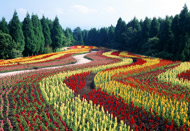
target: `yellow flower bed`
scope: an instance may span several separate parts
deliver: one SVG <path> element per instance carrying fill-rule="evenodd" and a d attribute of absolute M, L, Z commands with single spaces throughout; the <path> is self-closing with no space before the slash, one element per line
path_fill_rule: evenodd
<path fill-rule="evenodd" d="M 88 103 L 85 98 L 81 101 L 79 96 L 72 99 L 71 99 L 67 101 L 64 103 L 59 104 L 55 103 L 54 106 L 56 108 L 59 110 L 61 115 L 68 126 L 72 127 L 73 130 L 87 131 L 89 130 L 96 131 L 100 130 L 105 131 L 103 130 L 116 131 L 116 130 L 123 131 L 127 131 L 130 129 L 122 120 L 119 125 L 117 121 L 117 117 L 113 117 L 113 115 L 108 113 L 108 110 L 106 113 L 103 108 L 100 110 L 100 105 L 93 105 L 92 101 L 91 101 Z"/>
<path fill-rule="evenodd" d="M 182 79 L 180 79 L 176 76 L 179 74 L 190 69 L 190 62 L 184 62 L 179 65 L 181 66 L 176 67 L 173 69 L 167 70 L 166 72 L 162 73 L 159 75 L 158 76 L 158 80 L 166 82 L 170 82 L 174 85 L 180 85 L 185 87 L 189 87 L 190 89 L 190 81 L 189 81 L 185 79 L 186 80 Z"/>
<path fill-rule="evenodd" d="M 97 73 L 94 79 L 96 85 L 99 86 L 99 84 L 101 84 L 103 82 L 112 80 L 113 79 L 112 75 L 113 76 L 118 73 L 122 73 L 138 69 L 142 69 L 147 67 L 150 66 L 154 65 L 159 63 L 161 61 L 158 59 L 154 59 L 144 58 L 142 59 L 146 61 L 145 63 L 141 65 L 137 65 L 124 68 L 120 68 L 107 71 L 99 72 Z M 114 57 L 118 57 L 120 56 L 116 56 Z"/>
<path fill-rule="evenodd" d="M 72 53 L 82 53 L 89 52 L 89 49 L 69 49 L 69 50 L 61 52 L 46 54 L 39 55 L 30 57 L 17 58 L 13 59 L 5 60 L 0 62 L 0 66 L 4 66 L 13 65 L 18 63 L 21 64 L 25 64 L 32 63 L 41 62 L 54 59 L 65 55 L 65 54 Z M 43 57 L 48 56 L 50 55 L 50 57 L 44 58 L 43 60 Z M 42 59 L 40 59 L 41 57 Z"/>
<path fill-rule="evenodd" d="M 130 85 L 126 85 L 116 81 L 108 81 L 110 82 L 106 82 L 99 85 L 100 88 L 105 90 L 110 93 L 115 92 L 114 94 L 117 96 L 119 95 L 126 100 L 131 101 L 133 101 L 134 105 L 140 107 L 142 106 L 148 110 L 151 108 L 151 110 L 153 110 L 158 113 L 159 117 L 160 116 L 162 112 L 163 116 L 164 117 L 169 118 L 171 121 L 174 117 L 174 120 L 179 126 L 181 121 L 182 122 L 187 124 L 189 123 L 188 116 L 188 102 L 182 101 L 177 101 L 175 98 L 174 100 L 166 97 L 167 96 L 161 96 L 153 92 L 152 93 L 133 87 Z"/>

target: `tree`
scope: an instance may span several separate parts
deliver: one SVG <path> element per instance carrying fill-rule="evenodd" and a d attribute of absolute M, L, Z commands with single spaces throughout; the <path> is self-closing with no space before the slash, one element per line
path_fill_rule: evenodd
<path fill-rule="evenodd" d="M 125 39 L 125 43 L 123 45 L 123 49 L 125 49 L 132 52 L 136 52 L 137 51 L 137 47 L 140 45 L 138 45 L 140 41 L 140 36 L 141 26 L 139 22 L 135 17 L 133 20 L 129 22 L 125 28 L 125 30 L 123 34 L 122 33 L 123 37 L 124 41 Z"/>
<path fill-rule="evenodd" d="M 82 33 L 84 44 L 85 45 L 89 44 L 88 43 L 88 30 L 83 30 Z"/>
<path fill-rule="evenodd" d="M 53 26 L 51 32 L 52 44 L 52 48 L 55 53 L 56 49 L 61 47 L 63 42 L 63 33 L 62 28 L 59 23 L 58 17 L 55 17 L 55 19 L 53 23 Z"/>
<path fill-rule="evenodd" d="M 167 16 L 165 20 L 161 25 L 160 29 L 159 38 L 160 40 L 158 49 L 161 51 L 166 51 L 164 52 L 172 53 L 172 48 L 173 38 L 173 34 L 171 29 L 171 25 L 172 19 L 168 17 Z"/>
<path fill-rule="evenodd" d="M 37 15 L 32 15 L 32 22 L 34 34 L 36 47 L 36 52 L 34 53 L 39 54 L 45 53 L 44 52 L 45 43 L 44 36 L 42 30 L 42 26 L 40 20 L 39 20 Z"/>
<path fill-rule="evenodd" d="M 43 16 L 41 20 L 42 29 L 45 41 L 45 47 L 50 46 L 52 42 L 51 37 L 51 33 L 49 28 L 47 19 Z"/>
<path fill-rule="evenodd" d="M 104 46 L 105 44 L 108 40 L 108 30 L 105 28 L 101 28 L 98 35 L 98 45 L 96 46 Z"/>
<path fill-rule="evenodd" d="M 13 17 L 10 21 L 8 26 L 9 28 L 9 33 L 12 37 L 15 42 L 19 44 L 18 49 L 19 50 L 22 52 L 24 51 L 25 45 L 25 41 L 22 29 L 22 24 L 20 22 L 16 11 L 15 10 Z"/>
<path fill-rule="evenodd" d="M 188 60 L 190 56 L 190 51 L 189 53 L 190 47 L 190 33 L 188 29 L 189 29 L 189 15 L 190 15 L 188 11 L 187 5 L 185 4 L 182 11 L 181 10 L 179 22 L 180 29 L 182 33 L 180 35 L 179 47 L 178 51 L 179 49 L 179 54 L 178 58 L 184 60 Z"/>
<path fill-rule="evenodd" d="M 81 27 L 78 27 L 74 29 L 73 34 L 74 40 L 78 41 L 77 42 L 77 45 L 84 45 L 84 43 L 81 29 L 79 28 Z"/>
<path fill-rule="evenodd" d="M 146 43 L 150 36 L 150 32 L 151 20 L 150 19 L 146 17 L 143 23 L 142 28 L 143 44 L 144 43 Z"/>
<path fill-rule="evenodd" d="M 98 34 L 98 30 L 97 32 L 96 28 L 92 28 L 92 30 L 91 28 L 88 34 L 88 45 L 96 46 L 97 42 Z"/>
<path fill-rule="evenodd" d="M 124 44 L 124 40 L 122 34 L 124 33 L 126 24 L 120 17 L 117 22 L 116 29 L 115 27 L 114 41 L 115 44 L 113 45 L 114 47 L 113 48 L 121 49 L 122 47 L 123 42 Z"/>
<path fill-rule="evenodd" d="M 3 17 L 1 21 L 0 22 L 0 30 L 5 33 L 8 34 L 9 34 L 9 31 L 7 23 L 4 17 Z"/>
<path fill-rule="evenodd" d="M 14 49 L 18 46 L 16 44 L 10 35 L 2 32 L 0 34 L 0 58 L 3 59 L 14 58 L 12 54 L 13 53 L 13 49 Z"/>
<path fill-rule="evenodd" d="M 180 34 L 182 33 L 180 29 L 179 23 L 179 19 L 180 19 L 179 15 L 176 15 L 173 20 L 172 23 L 171 27 L 174 37 L 173 37 L 172 52 L 174 55 L 173 59 L 176 60 L 177 60 L 177 56 L 178 58 L 180 53 L 179 51 L 180 47 L 179 48 L 180 38 Z"/>
<path fill-rule="evenodd" d="M 154 17 L 151 23 L 150 30 L 150 38 L 155 37 L 157 37 L 159 32 L 160 26 L 160 25 L 159 21 L 155 18 Z"/>
<path fill-rule="evenodd" d="M 147 42 L 143 45 L 142 50 L 143 50 L 142 53 L 143 51 L 145 55 L 151 56 L 155 56 L 156 53 L 158 53 L 157 48 L 155 47 L 157 47 L 159 42 L 159 38 L 157 37 L 151 37 L 153 38 L 149 38 Z"/>
<path fill-rule="evenodd" d="M 73 34 L 72 35 L 72 30 L 70 28 L 66 28 L 65 32 L 64 32 L 67 39 L 66 45 L 68 46 L 73 45 L 74 41 Z"/>
<path fill-rule="evenodd" d="M 115 28 L 111 25 L 108 29 L 108 42 L 111 42 L 112 41 L 114 36 Z"/>
<path fill-rule="evenodd" d="M 24 18 L 23 25 L 23 32 L 25 37 L 25 41 L 26 45 L 25 46 L 24 55 L 27 56 L 34 55 L 36 52 L 36 46 L 34 33 L 33 28 L 32 22 L 30 18 L 30 15 L 27 13 L 26 17 Z"/>

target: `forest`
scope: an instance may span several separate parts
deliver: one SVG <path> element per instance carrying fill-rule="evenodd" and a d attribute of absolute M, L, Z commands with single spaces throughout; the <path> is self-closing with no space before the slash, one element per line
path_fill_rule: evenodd
<path fill-rule="evenodd" d="M 63 28 L 60 24 L 57 16 L 53 21 L 49 19 L 44 16 L 40 19 L 38 15 L 32 14 L 31 17 L 28 13 L 22 22 L 19 19 L 17 12 L 15 11 L 12 18 L 8 23 L 4 17 L 0 21 L 0 59 L 4 59 L 15 58 L 25 56 L 29 56 L 53 52 L 56 52 L 56 50 L 64 46 L 80 45 L 84 45 L 99 46 L 128 51 L 138 54 L 141 54 L 153 57 L 157 57 L 165 59 L 186 61 L 190 61 L 190 12 L 185 4 L 183 8 L 177 15 L 173 16 L 167 16 L 164 18 L 157 18 L 155 17 L 151 19 L 147 17 L 143 20 L 139 20 L 135 17 L 130 21 L 126 23 L 122 18 L 118 19 L 116 26 L 103 27 L 99 29 L 95 28 L 91 28 L 90 30 L 82 30 L 79 26 L 73 30 L 70 28 Z"/>

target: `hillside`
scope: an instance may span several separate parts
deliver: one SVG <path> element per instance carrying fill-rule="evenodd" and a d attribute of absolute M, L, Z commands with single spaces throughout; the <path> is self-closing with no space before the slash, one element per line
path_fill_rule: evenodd
<path fill-rule="evenodd" d="M 76 46 L 68 47 L 68 50 L 54 53 L 4 60 L 0 60 L 0 74 L 7 72 L 22 71 L 27 70 L 27 72 L 19 73 L 15 75 L 0 77 L 0 130 L 38 130 L 42 131 L 46 130 L 83 131 L 107 130 L 112 131 L 147 130 L 182 130 L 186 131 L 190 130 L 190 62 L 173 61 L 112 49 L 93 46 Z M 60 68 L 53 68 L 58 66 Z M 79 62 L 81 60 L 84 62 Z"/>

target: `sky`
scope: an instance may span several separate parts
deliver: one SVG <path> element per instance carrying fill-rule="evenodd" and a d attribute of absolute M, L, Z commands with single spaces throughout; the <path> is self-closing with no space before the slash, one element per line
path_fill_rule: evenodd
<path fill-rule="evenodd" d="M 20 21 L 23 21 L 25 17 L 27 12 L 31 15 L 32 13 L 38 15 L 40 19 L 43 15 L 48 18 L 52 20 L 57 16 L 59 19 L 59 21 L 63 28 L 69 27 L 69 28 L 73 29 L 77 27 L 81 27 L 81 29 L 87 29 L 96 28 L 107 27 L 111 25 L 116 26 L 117 21 L 120 17 L 127 23 L 135 17 L 140 20 L 141 18 L 143 21 L 146 16 L 150 18 L 157 17 L 165 18 L 166 15 L 171 16 L 181 13 L 179 12 L 183 9 L 185 2 L 190 10 L 190 0 L 2 0 L 0 6 L 0 19 L 4 16 L 8 23 L 12 17 L 15 10 L 17 11 Z"/>

